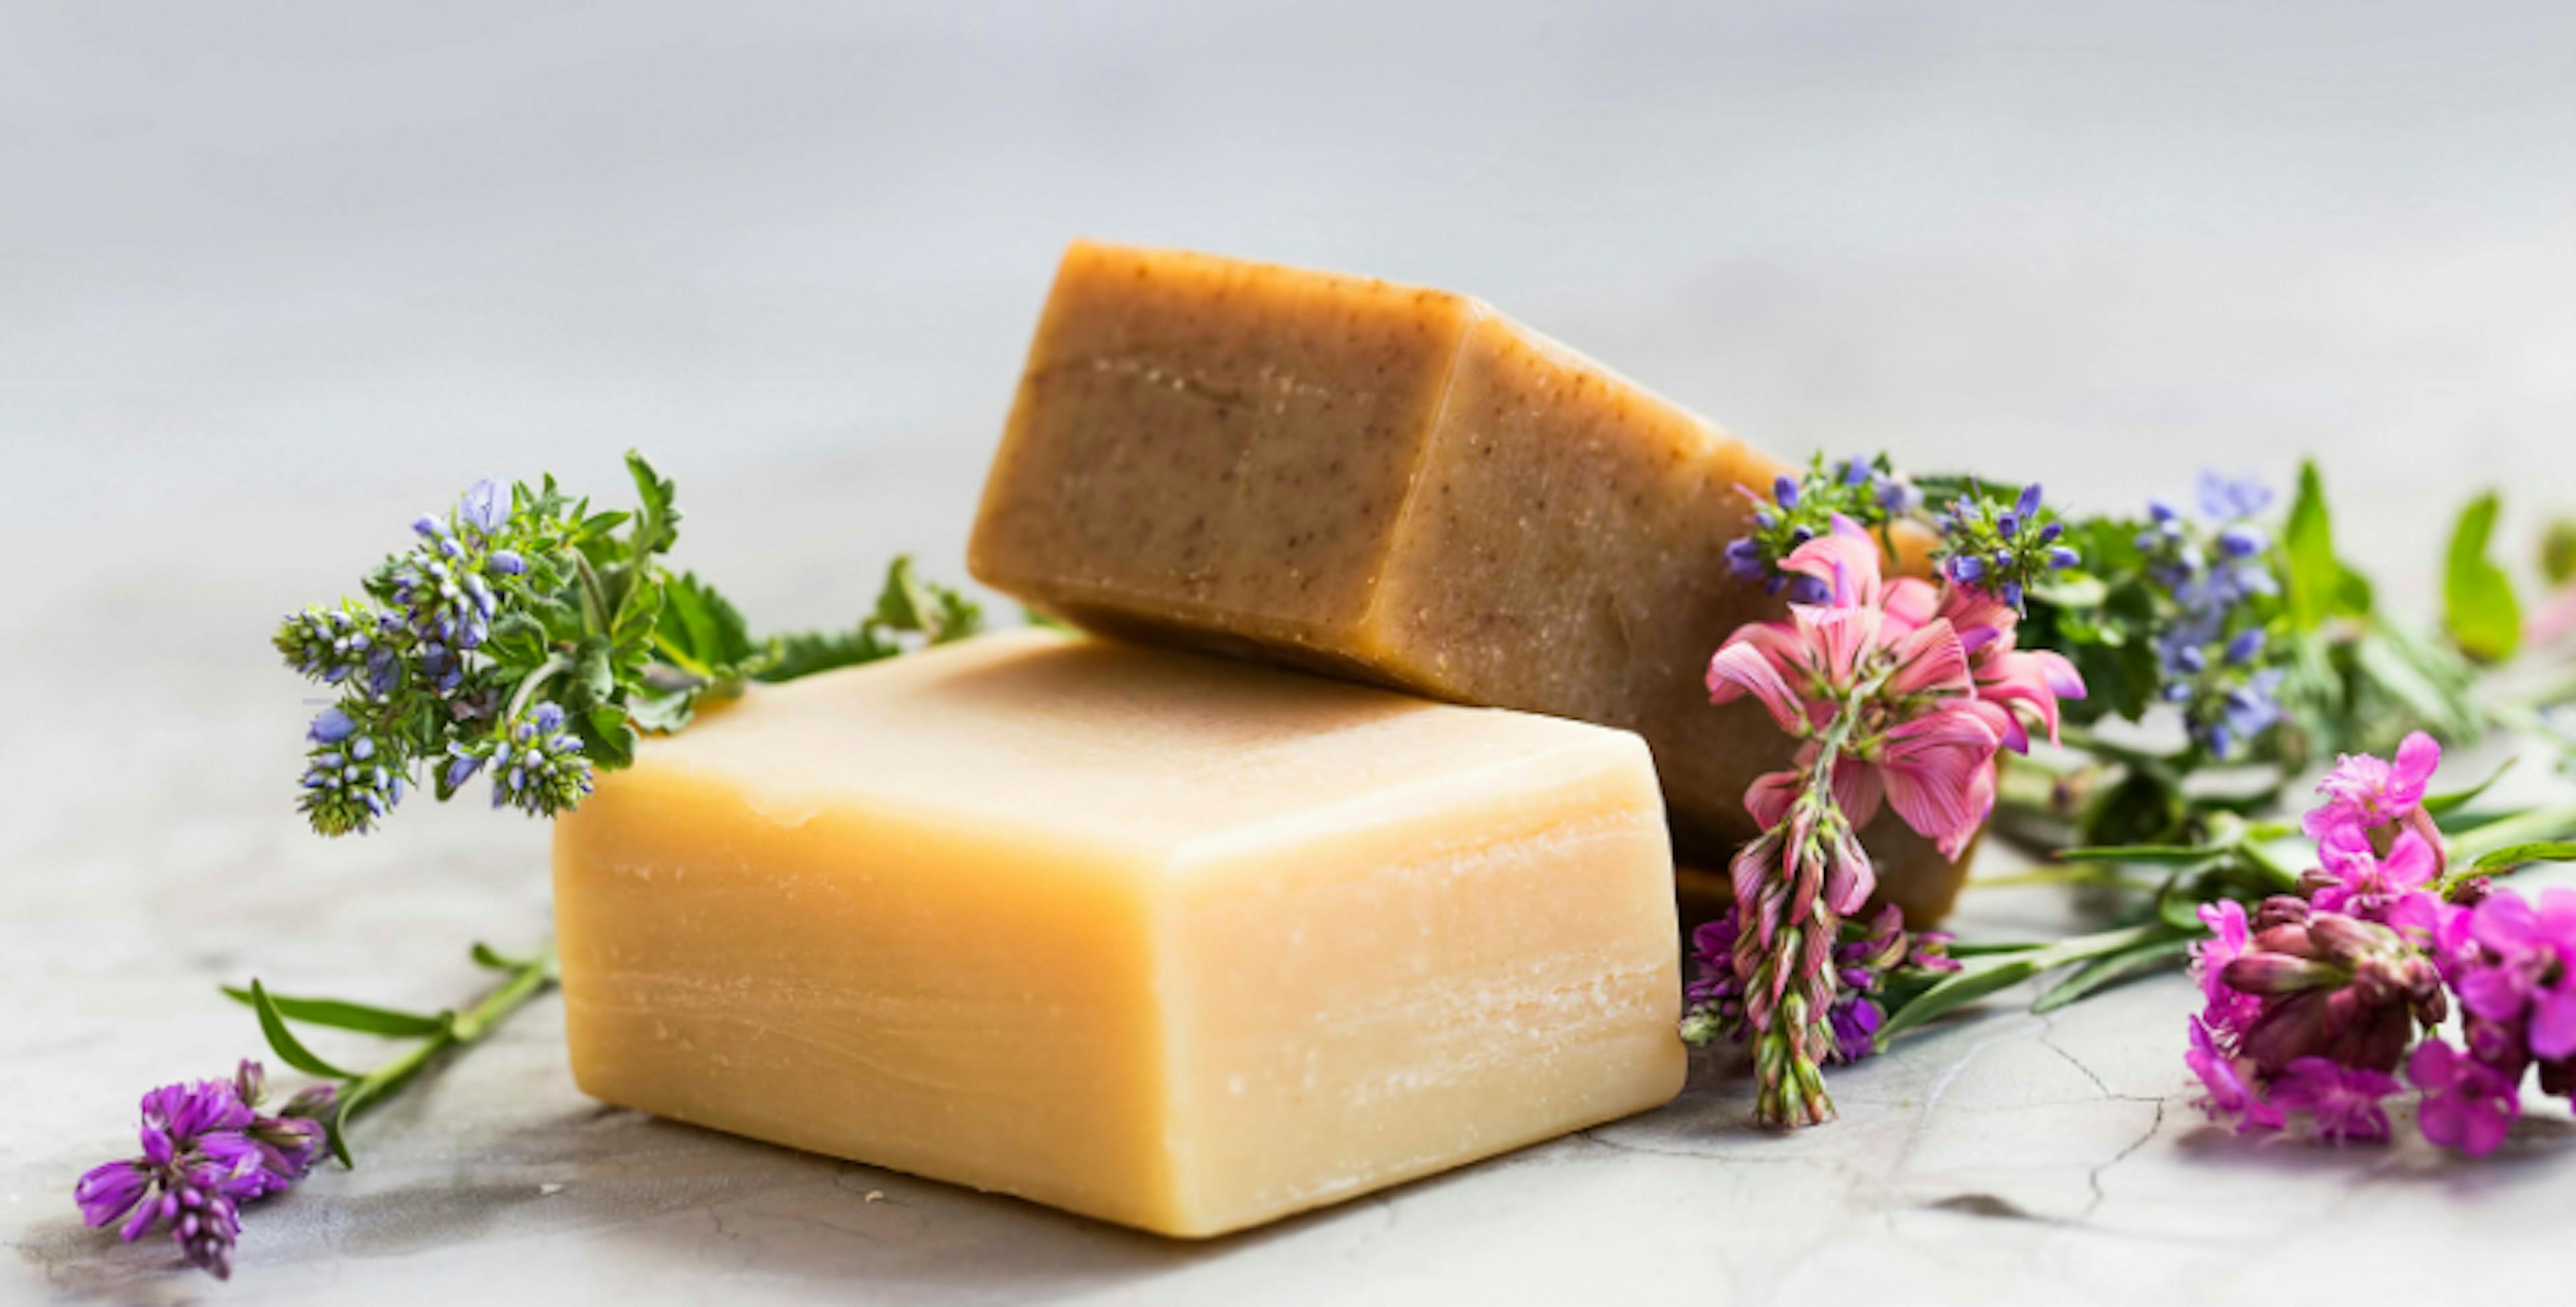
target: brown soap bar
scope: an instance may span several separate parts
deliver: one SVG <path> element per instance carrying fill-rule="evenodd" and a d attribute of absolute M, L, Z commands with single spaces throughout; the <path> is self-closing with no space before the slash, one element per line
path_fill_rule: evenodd
<path fill-rule="evenodd" d="M 1756 775 L 1785 765 L 1791 746 L 1752 701 L 1712 707 L 1703 683 L 1709 656 L 1741 622 L 1782 615 L 1780 602 L 1731 577 L 1722 554 L 1753 511 L 1737 485 L 1766 487 L 1789 466 L 1469 297 L 1358 278 L 1191 254 L 1076 242 L 1065 255 L 985 491 L 969 554 L 973 575 L 990 586 L 1093 630 L 1285 663 L 1462 702 L 1554 714 L 1637 731 L 1651 746 L 1680 848 L 1718 857 L 1753 832 L 1740 798 Z M 1922 841 L 1882 839 L 1897 823 L 1886 813 L 1871 833 L 1892 897 L 1920 916 L 1945 910 L 1959 875 Z"/>

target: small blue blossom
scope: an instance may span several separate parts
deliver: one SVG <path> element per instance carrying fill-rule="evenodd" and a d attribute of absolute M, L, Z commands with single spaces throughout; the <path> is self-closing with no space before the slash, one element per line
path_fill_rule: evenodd
<path fill-rule="evenodd" d="M 2052 573 L 2081 565 L 2079 552 L 2059 543 L 2065 527 L 2044 509 L 2041 486 L 2034 482 L 2020 490 L 2011 504 L 2000 508 L 1978 496 L 1959 496 L 1934 518 L 1944 537 L 1938 564 L 1941 575 L 1955 585 L 1984 589 L 2018 610 L 2023 609 L 2029 588 Z"/>
<path fill-rule="evenodd" d="M 342 707 L 334 706 L 317 715 L 306 733 L 311 744 L 299 804 L 317 830 L 327 835 L 366 834 L 398 803 L 405 793 L 404 768 L 392 751 L 383 747 Z"/>
<path fill-rule="evenodd" d="M 1723 557 L 1730 576 L 1743 581 L 1759 581 L 1772 595 L 1791 591 L 1796 582 L 1779 568 L 1780 561 L 1795 548 L 1826 533 L 1837 516 L 1846 517 L 1872 531 L 1884 528 L 1896 517 L 1912 512 L 1921 502 L 1919 490 L 1891 469 L 1886 458 L 1849 458 L 1829 464 L 1819 454 L 1801 476 L 1776 475 L 1768 494 L 1742 484 L 1735 488 L 1750 501 L 1752 531 L 1728 544 Z M 1803 602 L 1796 593 L 1789 594 L 1793 602 Z"/>
<path fill-rule="evenodd" d="M 2269 642 L 2255 601 L 2280 593 L 2268 531 L 2250 519 L 2274 502 L 2272 490 L 2253 478 L 2232 479 L 2204 471 L 2196 499 L 2198 518 L 2161 501 L 2150 501 L 2148 525 L 2135 537 L 2148 575 L 2162 591 L 2171 611 L 2156 645 L 2164 680 L 2159 697 L 2181 706 L 2190 735 L 2216 758 L 2226 760 L 2281 718 L 2277 692 L 2285 677 L 2280 669 L 2263 665 Z"/>
<path fill-rule="evenodd" d="M 490 755 L 494 808 L 514 807 L 532 816 L 549 817 L 575 806 L 593 791 L 592 769 L 578 738 L 569 732 L 562 708 L 551 702 L 542 702 L 514 721 Z"/>

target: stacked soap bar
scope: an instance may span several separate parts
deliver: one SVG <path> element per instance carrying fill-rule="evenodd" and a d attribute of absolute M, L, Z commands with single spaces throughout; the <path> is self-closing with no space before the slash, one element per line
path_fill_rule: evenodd
<path fill-rule="evenodd" d="M 1730 577 L 1722 552 L 1754 511 L 1738 486 L 1769 487 L 1785 465 L 1470 298 L 1381 282 L 1196 255 L 1077 243 L 1066 255 L 1039 328 L 972 538 L 970 568 L 984 583 L 1093 629 L 1298 665 L 1457 701 L 1535 711 L 1634 730 L 1650 744 L 1682 847 L 1720 858 L 1752 832 L 1740 799 L 1755 776 L 1785 765 L 1790 745 L 1751 701 L 1712 708 L 1703 685 L 1708 657 L 1741 622 L 1780 615 L 1777 601 Z M 1868 832 L 1888 893 L 1920 921 L 1946 912 L 1962 873 L 1889 816 Z"/>
<path fill-rule="evenodd" d="M 645 750 L 556 828 L 555 887 L 572 1069 L 588 1094 L 685 1121 L 1025 1197 L 1170 1234 L 1204 1236 L 1267 1220 L 1663 1103 L 1682 1085 L 1676 926 L 1664 819 L 1646 749 L 1631 735 L 1553 718 L 1452 706 L 1331 680 L 1091 640 L 1017 632 L 766 689 Z"/>

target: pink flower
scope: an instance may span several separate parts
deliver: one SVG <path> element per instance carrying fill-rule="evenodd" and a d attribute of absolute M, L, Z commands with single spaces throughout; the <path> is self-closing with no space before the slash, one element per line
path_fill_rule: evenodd
<path fill-rule="evenodd" d="M 2419 1108 L 2419 1125 L 2428 1140 L 2478 1157 L 2493 1152 L 2504 1140 L 2520 1109 L 2518 1084 L 2439 1039 L 2429 1039 L 2418 1046 L 2407 1064 L 2408 1078 L 2426 1093 Z"/>
<path fill-rule="evenodd" d="M 1883 579 L 1877 542 L 1849 519 L 1836 518 L 1833 532 L 1798 547 L 1780 566 L 1812 581 L 1823 602 L 1791 605 L 1789 620 L 1741 627 L 1712 658 L 1706 683 L 1715 704 L 1748 695 L 1762 704 L 1783 731 L 1807 740 L 1795 770 L 1762 777 L 1747 791 L 1746 806 L 1766 829 L 1780 823 L 1821 746 L 1817 739 L 1864 690 L 1863 720 L 1850 725 L 1831 775 L 1836 799 L 1854 826 L 1865 825 L 1884 803 L 1955 859 L 1994 804 L 1993 758 L 1999 747 L 2028 748 L 2026 719 L 2056 734 L 2058 699 L 2084 693 L 2072 665 L 2053 654 L 2015 652 L 2011 644 L 2017 616 L 2006 606 L 1970 591 L 1941 592 L 1917 578 Z"/>
<path fill-rule="evenodd" d="M 2270 1102 L 2282 1111 L 2307 1113 L 2318 1137 L 2334 1141 L 2385 1141 L 2390 1135 L 2390 1123 L 2380 1102 L 2403 1088 L 2395 1077 L 2379 1071 L 2349 1067 L 2319 1056 L 2293 1060 L 2269 1087 Z"/>
<path fill-rule="evenodd" d="M 2193 944 L 2191 967 L 2203 990 L 2206 1005 L 2201 1021 L 2232 1046 L 2261 1011 L 2261 998 L 2235 989 L 2223 978 L 2227 966 L 2249 950 L 2252 933 L 2242 904 L 2224 899 L 2202 904 L 2197 914 L 2212 932 L 2211 938 Z"/>
<path fill-rule="evenodd" d="M 2421 806 L 2428 782 L 2440 763 L 2441 748 L 2431 736 L 2420 731 L 2409 734 L 2400 744 L 2393 763 L 2368 755 L 2343 755 L 2317 788 L 2327 801 L 2306 814 L 2302 826 L 2311 837 L 2324 841 L 2336 828 L 2349 827 L 2369 830 L 2399 822 L 2416 830 L 2439 852 L 2440 835 Z"/>
<path fill-rule="evenodd" d="M 2241 1064 L 2221 1050 L 2205 1024 L 2195 1018 L 2190 1027 L 2191 1047 L 2184 1057 L 2187 1065 L 2202 1082 L 2206 1095 L 2196 1101 L 2215 1122 L 2232 1122 L 2239 1134 L 2257 1130 L 2278 1130 L 2286 1119 L 2279 1109 L 2266 1102 L 2260 1090 L 2248 1079 Z"/>
<path fill-rule="evenodd" d="M 2414 829 L 2402 830 L 2385 859 L 2374 849 L 2366 832 L 2358 826 L 2338 825 L 2321 837 L 2319 856 L 2330 879 L 2311 896 L 2315 910 L 2337 912 L 2395 925 L 2393 917 L 2418 924 L 2436 917 L 2435 896 L 2425 890 L 2440 874 L 2442 860 L 2434 845 Z"/>
<path fill-rule="evenodd" d="M 2527 1039 L 2532 1056 L 2550 1062 L 2576 1054 L 2576 890 L 2555 888 L 2543 891 L 2536 906 L 2509 890 L 2498 890 L 2468 915 L 2468 932 L 2479 951 L 2476 959 L 2464 967 L 2455 984 L 2463 1005 L 2473 1015 L 2498 1024 L 2528 1018 Z"/>

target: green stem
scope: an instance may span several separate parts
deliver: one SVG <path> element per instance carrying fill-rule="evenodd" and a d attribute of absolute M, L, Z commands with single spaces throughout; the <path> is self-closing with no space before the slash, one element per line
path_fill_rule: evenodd
<path fill-rule="evenodd" d="M 518 687 L 500 720 L 495 725 L 495 732 L 506 731 L 509 724 L 517 719 L 529 700 L 544 682 L 573 667 L 571 657 L 561 653 L 554 653 L 534 670 Z"/>
<path fill-rule="evenodd" d="M 388 1100 L 443 1055 L 480 1041 L 553 983 L 556 974 L 554 946 L 551 940 L 533 957 L 512 960 L 505 980 L 467 1009 L 452 1015 L 438 1034 L 427 1037 L 398 1056 L 344 1085 L 332 1133 L 334 1151 L 348 1162 L 343 1137 L 350 1121 Z"/>

